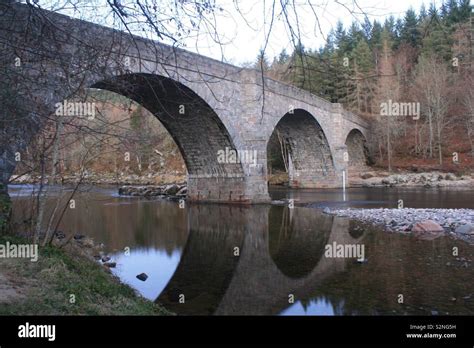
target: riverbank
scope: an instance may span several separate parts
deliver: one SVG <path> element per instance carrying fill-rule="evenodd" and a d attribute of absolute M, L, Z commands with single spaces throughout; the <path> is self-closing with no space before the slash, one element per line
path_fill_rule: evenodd
<path fill-rule="evenodd" d="M 417 173 L 403 172 L 395 174 L 391 174 L 383 171 L 365 171 L 356 176 L 351 176 L 349 181 L 351 186 L 356 187 L 416 187 L 435 188 L 439 187 L 460 188 L 474 188 L 474 179 L 473 175 L 457 175 L 453 173 L 445 173 L 437 171 Z"/>
<path fill-rule="evenodd" d="M 147 173 L 142 175 L 121 173 L 101 173 L 89 172 L 84 174 L 82 179 L 79 175 L 63 175 L 58 183 L 52 180 L 50 180 L 47 175 L 45 181 L 50 184 L 74 184 L 80 181 L 85 184 L 98 185 L 153 185 L 176 184 L 184 184 L 186 180 L 186 175 L 178 172 L 172 173 Z M 13 176 L 11 179 L 11 184 L 40 184 L 40 177 L 37 175 L 30 175 L 26 174 L 21 176 Z"/>
<path fill-rule="evenodd" d="M 449 235 L 455 238 L 461 239 L 474 244 L 474 209 L 418 209 L 412 208 L 390 209 L 383 208 L 377 209 L 337 209 L 331 210 L 327 208 L 323 211 L 328 214 L 344 217 L 380 226 L 390 232 L 412 233 L 425 239 L 433 239 L 443 235 Z"/>
<path fill-rule="evenodd" d="M 382 170 L 370 170 L 368 169 L 357 174 L 349 176 L 349 186 L 354 187 L 421 187 L 430 188 L 434 187 L 467 188 L 474 188 L 474 174 L 464 175 L 435 171 L 415 173 L 411 172 L 401 172 L 393 174 Z M 186 183 L 186 175 L 180 172 L 166 173 L 146 173 L 142 175 L 119 173 L 98 173 L 90 172 L 85 174 L 81 183 L 95 185 L 150 186 L 150 192 L 156 192 L 155 188 L 159 186 L 161 188 L 174 184 L 183 187 Z M 288 185 L 288 174 L 284 172 L 275 172 L 268 176 L 268 183 L 271 185 Z M 11 180 L 11 184 L 38 184 L 40 181 L 40 177 L 35 175 L 25 175 L 21 176 L 13 176 Z M 64 175 L 58 184 L 75 184 L 81 180 L 80 175 Z M 142 189 L 133 190 L 133 195 L 141 195 Z M 46 183 L 53 183 L 53 182 L 46 177 Z M 150 195 L 160 195 L 158 193 Z"/>
<path fill-rule="evenodd" d="M 107 267 L 93 260 L 91 255 L 97 252 L 91 242 L 85 243 L 84 237 L 77 240 L 73 238 L 61 248 L 57 246 L 39 247 L 39 256 L 37 262 L 33 262 L 29 259 L 9 258 L 0 258 L 0 315 L 167 315 L 171 314 L 160 306 L 138 295 L 136 291 L 123 283 L 109 271 Z M 30 244 L 25 238 L 9 236 L 0 236 L 0 244 Z"/>

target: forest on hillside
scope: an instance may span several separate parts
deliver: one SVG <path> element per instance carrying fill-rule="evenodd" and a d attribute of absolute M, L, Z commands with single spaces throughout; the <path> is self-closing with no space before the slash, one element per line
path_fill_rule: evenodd
<path fill-rule="evenodd" d="M 253 66 L 271 78 L 297 86 L 332 102 L 341 103 L 348 109 L 364 117 L 369 121 L 373 131 L 369 146 L 377 164 L 391 170 L 395 167 L 423 167 L 427 169 L 471 170 L 474 162 L 474 114 L 473 41 L 474 23 L 469 0 L 447 0 L 438 8 L 432 3 L 428 8 L 422 5 L 418 12 L 410 7 L 402 18 L 388 17 L 382 22 L 366 18 L 363 22 L 355 21 L 346 29 L 341 22 L 326 36 L 326 44 L 318 49 L 308 49 L 303 42 L 298 42 L 292 52 L 283 51 L 270 63 L 263 49 L 259 54 Z M 419 108 L 418 115 L 391 114 L 383 113 L 383 106 L 404 103 Z"/>

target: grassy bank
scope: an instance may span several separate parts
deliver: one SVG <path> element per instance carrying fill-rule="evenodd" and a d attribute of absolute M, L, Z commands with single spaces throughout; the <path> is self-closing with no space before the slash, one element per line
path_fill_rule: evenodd
<path fill-rule="evenodd" d="M 11 259 L 0 258 L 0 315 L 162 315 L 171 314 L 160 306 L 137 295 L 133 289 L 122 283 L 101 265 L 86 257 L 76 248 L 64 248 L 52 247 L 39 248 L 39 257 L 37 262 L 32 262 L 28 259 Z M 25 239 L 8 236 L 0 236 L 0 245 L 7 242 L 19 244 L 29 244 Z M 75 303 L 70 302 L 74 297 Z"/>

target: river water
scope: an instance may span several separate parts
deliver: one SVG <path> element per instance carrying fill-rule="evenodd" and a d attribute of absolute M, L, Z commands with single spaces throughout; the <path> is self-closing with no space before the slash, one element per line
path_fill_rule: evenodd
<path fill-rule="evenodd" d="M 346 191 L 309 189 L 295 190 L 280 188 L 271 189 L 272 199 L 292 198 L 297 206 L 293 208 L 272 205 L 238 206 L 207 204 L 188 204 L 181 208 L 176 201 L 117 196 L 117 188 L 92 186 L 75 195 L 75 207 L 67 209 L 59 229 L 66 233 L 84 234 L 105 245 L 104 249 L 118 265 L 112 272 L 148 299 L 158 302 L 173 312 L 184 315 L 382 315 L 400 314 L 441 315 L 474 314 L 474 261 L 474 246 L 445 236 L 430 241 L 417 239 L 413 236 L 386 232 L 347 219 L 323 214 L 320 207 L 397 207 L 400 198 L 405 207 L 474 208 L 474 190 L 462 190 L 375 188 L 354 188 Z M 9 188 L 14 202 L 15 218 L 18 222 L 29 208 L 33 186 L 16 185 Z M 326 247 L 339 245 L 363 246 L 364 257 L 330 257 L 325 253 Z M 66 196 L 71 192 L 67 188 L 51 187 L 49 209 L 53 207 L 56 196 Z M 137 280 L 136 276 L 144 272 L 149 276 L 146 281 Z"/>

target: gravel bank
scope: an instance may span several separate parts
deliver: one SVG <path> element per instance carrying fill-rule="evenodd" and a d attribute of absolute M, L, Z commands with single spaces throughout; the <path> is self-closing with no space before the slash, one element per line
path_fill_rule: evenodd
<path fill-rule="evenodd" d="M 402 173 L 389 175 L 388 173 L 378 172 L 367 172 L 361 173 L 359 177 L 352 177 L 350 181 L 352 186 L 375 187 L 414 187 L 437 188 L 441 187 L 458 188 L 474 188 L 474 177 L 471 175 L 466 175 L 458 176 L 452 173 L 435 172 L 419 173 Z"/>
<path fill-rule="evenodd" d="M 450 234 L 468 241 L 474 241 L 474 209 L 418 209 L 412 208 L 390 209 L 381 208 L 379 209 L 340 209 L 330 210 L 327 208 L 323 211 L 328 214 L 345 217 L 382 226 L 388 231 L 409 233 L 413 232 L 417 232 L 416 226 L 424 223 L 430 221 L 438 224 L 446 234 Z M 430 233 L 429 229 L 425 232 Z"/>

